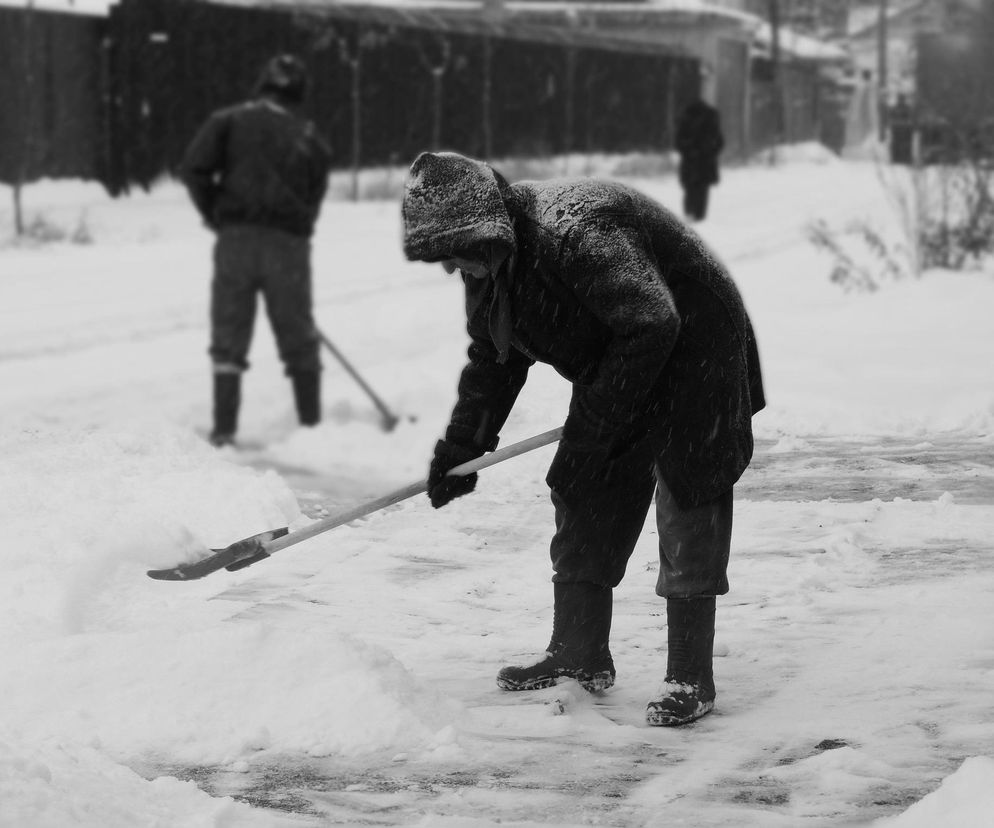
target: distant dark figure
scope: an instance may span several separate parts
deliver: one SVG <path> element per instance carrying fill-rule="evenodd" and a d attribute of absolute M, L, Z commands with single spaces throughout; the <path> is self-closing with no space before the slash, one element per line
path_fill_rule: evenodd
<path fill-rule="evenodd" d="M 214 425 L 209 439 L 216 447 L 234 443 L 241 395 L 241 373 L 247 369 L 258 293 L 263 295 L 280 357 L 292 382 L 299 421 L 304 425 L 316 425 L 321 417 L 319 341 L 313 320 L 310 239 L 327 189 L 331 152 L 314 125 L 298 113 L 309 86 L 306 68 L 297 57 L 280 54 L 265 65 L 251 100 L 214 112 L 194 137 L 182 161 L 181 176 L 206 225 L 216 233 L 211 304 L 211 353 L 214 379 Z"/>
<path fill-rule="evenodd" d="M 680 155 L 679 179 L 684 192 L 683 209 L 686 217 L 695 221 L 703 220 L 707 213 L 710 187 L 719 182 L 719 172 L 718 157 L 724 147 L 724 138 L 721 130 L 719 112 L 703 100 L 698 99 L 691 103 L 683 112 L 678 120 L 676 134 L 676 148 Z"/>
<path fill-rule="evenodd" d="M 910 165 L 913 161 L 914 114 L 904 95 L 899 95 L 889 114 L 891 163 Z"/>

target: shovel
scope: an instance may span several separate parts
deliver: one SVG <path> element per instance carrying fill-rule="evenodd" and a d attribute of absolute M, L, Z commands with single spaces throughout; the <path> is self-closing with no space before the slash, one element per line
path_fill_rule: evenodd
<path fill-rule="evenodd" d="M 346 357 L 320 329 L 315 329 L 318 336 L 322 342 L 336 358 L 342 366 L 367 394 L 379 411 L 383 419 L 382 425 L 385 431 L 392 431 L 399 421 L 399 417 L 393 413 L 359 373 Z"/>
<path fill-rule="evenodd" d="M 150 570 L 146 573 L 150 578 L 168 581 L 187 581 L 201 578 L 221 569 L 236 571 L 269 557 L 276 552 L 404 500 L 427 491 L 427 480 L 421 480 L 368 502 L 333 514 L 292 533 L 286 527 L 260 533 L 238 541 L 222 549 L 212 549 L 210 555 L 198 561 L 178 565 L 166 569 Z M 562 428 L 558 427 L 457 466 L 447 473 L 454 475 L 468 475 L 539 447 L 558 442 L 562 433 Z"/>

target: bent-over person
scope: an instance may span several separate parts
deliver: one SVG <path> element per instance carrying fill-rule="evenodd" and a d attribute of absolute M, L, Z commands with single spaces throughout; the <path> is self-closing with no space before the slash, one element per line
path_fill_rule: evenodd
<path fill-rule="evenodd" d="M 620 583 L 654 498 L 661 564 L 654 591 L 666 600 L 668 655 L 659 693 L 648 704 L 646 718 L 650 725 L 681 725 L 710 712 L 716 696 L 712 666 L 716 597 L 728 592 L 727 568 L 732 527 L 733 486 L 750 462 L 753 450 L 751 417 L 765 405 L 756 342 L 741 296 L 725 268 L 682 221 L 634 188 L 590 178 L 510 184 L 488 164 L 453 153 L 422 153 L 411 166 L 403 197 L 404 251 L 409 260 L 441 263 L 448 273 L 459 271 L 465 288 L 469 347 L 450 421 L 435 447 L 429 471 L 428 494 L 436 509 L 475 489 L 477 475 L 446 475 L 453 467 L 492 450 L 535 361 L 551 364 L 573 387 L 562 438 L 546 478 L 556 516 L 551 548 L 553 595 L 552 636 L 545 653 L 532 664 L 505 667 L 497 675 L 498 686 L 509 691 L 529 691 L 572 677 L 590 692 L 610 688 L 617 677 L 609 645 L 614 588 Z"/>

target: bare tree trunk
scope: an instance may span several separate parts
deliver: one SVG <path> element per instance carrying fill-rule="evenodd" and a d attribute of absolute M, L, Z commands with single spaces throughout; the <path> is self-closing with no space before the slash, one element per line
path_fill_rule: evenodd
<path fill-rule="evenodd" d="M 776 163 L 776 148 L 785 139 L 785 108 L 781 50 L 780 45 L 780 11 L 779 0 L 768 0 L 769 21 L 771 29 L 772 102 L 774 127 L 773 134 L 773 145 L 770 152 L 770 163 Z"/>
<path fill-rule="evenodd" d="M 482 93 L 481 97 L 482 113 L 482 131 L 484 159 L 491 160 L 494 152 L 493 121 L 493 63 L 494 49 L 493 38 L 489 35 L 484 35 L 482 39 L 483 52 L 482 57 Z M 494 22 L 500 22 L 504 17 L 506 12 L 504 0 L 483 0 L 484 18 Z"/>
<path fill-rule="evenodd" d="M 350 63 L 352 71 L 351 96 L 352 112 L 352 201 L 359 201 L 359 175 L 361 158 L 361 50 L 357 46 L 355 57 Z"/>
<path fill-rule="evenodd" d="M 878 137 L 881 141 L 885 140 L 888 126 L 888 107 L 887 103 L 888 69 L 888 0 L 879 0 L 878 19 L 878 82 L 877 86 L 878 96 L 876 103 L 878 110 Z"/>
<path fill-rule="evenodd" d="M 25 229 L 25 224 L 22 206 L 22 185 L 19 180 L 12 185 L 13 197 L 15 233 L 18 237 L 24 235 Z"/>
<path fill-rule="evenodd" d="M 20 151 L 15 178 L 12 186 L 15 234 L 19 237 L 24 235 L 27 229 L 23 208 L 23 189 L 30 177 L 31 169 L 31 161 L 34 149 L 34 122 L 32 102 L 35 94 L 33 66 L 31 52 L 35 10 L 34 0 L 27 0 L 23 21 L 22 55 L 23 61 L 23 84 L 20 90 L 20 117 L 22 128 Z"/>
<path fill-rule="evenodd" d="M 438 62 L 433 62 L 425 52 L 423 44 L 419 44 L 418 49 L 419 57 L 423 66 L 428 70 L 432 79 L 432 90 L 433 104 L 431 149 L 438 151 L 441 147 L 442 112 L 443 98 L 443 81 L 451 56 L 451 46 L 448 38 L 440 38 L 440 56 Z"/>
<path fill-rule="evenodd" d="M 569 174 L 569 157 L 574 148 L 575 116 L 575 81 L 577 57 L 575 47 L 567 47 L 566 51 L 565 84 L 564 140 L 564 174 Z"/>
<path fill-rule="evenodd" d="M 595 70 L 588 70 L 585 74 L 583 83 L 584 87 L 582 96 L 585 104 L 584 111 L 584 143 L 585 161 L 583 175 L 592 175 L 592 156 L 595 145 L 595 131 L 594 115 L 596 106 L 595 97 L 592 93 L 595 79 L 594 74 Z"/>
<path fill-rule="evenodd" d="M 667 62 L 666 75 L 666 111 L 665 115 L 666 149 L 673 150 L 675 146 L 676 118 L 677 68 L 672 59 Z"/>
<path fill-rule="evenodd" d="M 492 70 L 493 48 L 492 39 L 488 36 L 483 36 L 483 68 L 481 101 L 482 105 L 482 125 L 484 158 L 488 160 L 492 159 L 493 149 L 492 112 Z"/>
<path fill-rule="evenodd" d="M 361 157 L 361 73 L 362 31 L 357 29 L 354 44 L 349 44 L 345 37 L 338 37 L 339 57 L 342 63 L 348 66 L 351 74 L 350 95 L 352 122 L 351 168 L 352 186 L 351 197 L 353 201 L 359 201 L 359 176 Z"/>

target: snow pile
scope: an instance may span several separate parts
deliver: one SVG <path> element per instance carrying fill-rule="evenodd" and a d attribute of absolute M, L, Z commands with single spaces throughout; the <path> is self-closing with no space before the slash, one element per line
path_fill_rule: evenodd
<path fill-rule="evenodd" d="M 174 778 L 162 777 L 150 782 L 124 766 L 108 760 L 100 750 L 79 744 L 56 741 L 29 744 L 12 739 L 0 730 L 0 825 L 27 828 L 99 828 L 103 826 L 207 826 L 258 826 L 262 828 L 290 824 L 289 820 L 277 820 L 229 797 L 215 799 L 200 791 L 193 782 L 182 782 Z"/>
<path fill-rule="evenodd" d="M 386 651 L 353 638 L 309 630 L 305 619 L 288 623 L 248 617 L 230 624 L 206 623 L 204 629 L 192 629 L 182 620 L 172 622 L 186 629 L 85 636 L 82 640 L 60 639 L 37 644 L 26 657 L 5 647 L 6 670 L 0 681 L 10 721 L 32 722 L 32 738 L 89 744 L 98 733 L 98 746 L 110 756 L 168 757 L 173 764 L 192 766 L 232 765 L 253 755 L 358 756 L 385 751 L 436 750 L 453 742 L 448 727 L 457 717 L 459 707 L 413 676 Z M 35 689 L 30 695 L 17 690 L 27 683 Z"/>
<path fill-rule="evenodd" d="M 897 817 L 878 820 L 874 825 L 878 828 L 933 828 L 940 825 L 944 828 L 987 828 L 991 823 L 994 812 L 994 756 L 971 757 L 964 761 L 958 770 L 944 780 L 938 789 Z"/>
<path fill-rule="evenodd" d="M 73 429 L 42 427 L 5 430 L 0 436 L 0 451 L 6 460 L 0 473 L 0 521 L 7 537 L 18 539 L 4 550 L 4 567 L 9 576 L 0 583 L 6 617 L 0 640 L 86 631 L 94 608 L 106 594 L 132 581 L 139 566 L 151 568 L 202 556 L 207 548 L 227 545 L 247 535 L 303 520 L 292 492 L 275 473 L 260 474 L 222 459 L 194 434 L 158 421 L 103 428 Z M 96 620 L 97 626 L 109 624 L 105 618 Z"/>

